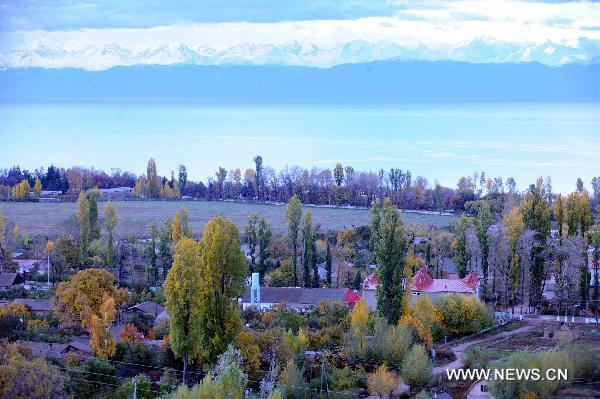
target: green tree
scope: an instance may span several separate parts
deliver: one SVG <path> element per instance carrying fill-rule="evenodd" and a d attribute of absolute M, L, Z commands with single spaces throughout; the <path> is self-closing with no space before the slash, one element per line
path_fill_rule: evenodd
<path fill-rule="evenodd" d="M 466 233 L 468 228 L 470 224 L 470 221 L 463 212 L 456 225 L 457 230 L 456 237 L 454 243 L 454 253 L 455 251 L 454 261 L 456 265 L 456 271 L 460 279 L 466 276 L 467 265 L 470 259 L 470 255 L 466 248 Z"/>
<path fill-rule="evenodd" d="M 80 244 L 79 242 L 80 250 L 80 259 L 82 264 L 85 264 L 87 260 L 87 251 L 89 243 L 90 229 L 90 206 L 88 197 L 85 193 L 81 192 L 79 195 L 78 200 L 76 206 L 76 217 L 79 223 L 80 227 Z"/>
<path fill-rule="evenodd" d="M 6 225 L 5 221 L 4 216 L 0 209 L 0 264 L 2 264 L 9 259 L 9 253 L 8 246 L 6 238 Z"/>
<path fill-rule="evenodd" d="M 343 167 L 340 163 L 336 163 L 336 165 L 334 169 L 334 180 L 337 186 L 341 186 L 344 180 L 344 171 Z"/>
<path fill-rule="evenodd" d="M 101 192 L 96 188 L 87 191 L 86 195 L 88 199 L 90 211 L 89 216 L 90 220 L 89 227 L 89 242 L 100 238 L 100 226 L 98 220 L 98 201 L 101 196 Z"/>
<path fill-rule="evenodd" d="M 550 232 L 550 215 L 549 206 L 543 191 L 542 179 L 540 177 L 535 185 L 531 185 L 521 207 L 521 212 L 526 229 L 535 231 L 535 242 L 531 254 L 531 266 L 529 286 L 530 296 L 530 304 L 534 306 L 538 305 L 541 299 L 544 276 L 544 269 L 545 261 L 544 252 Z"/>
<path fill-rule="evenodd" d="M 169 315 L 169 335 L 171 348 L 176 357 L 183 358 L 183 381 L 186 383 L 188 359 L 193 358 L 201 351 L 201 346 L 203 330 L 203 318 L 201 314 L 204 305 L 201 298 L 203 274 L 200 264 L 200 249 L 196 242 L 185 237 L 178 244 L 175 252 L 174 261 L 164 284 L 165 307 Z"/>
<path fill-rule="evenodd" d="M 163 279 L 165 279 L 169 271 L 170 267 L 172 263 L 171 246 L 171 222 L 168 218 L 163 224 L 161 230 L 160 228 L 158 250 L 159 248 L 159 256 L 163 270 Z"/>
<path fill-rule="evenodd" d="M 204 356 L 212 362 L 214 362 L 218 354 L 222 353 L 235 338 L 241 329 L 241 318 L 235 299 L 243 294 L 247 272 L 247 263 L 244 255 L 240 248 L 239 233 L 234 223 L 219 216 L 208 222 L 204 230 L 202 240 L 200 244 L 200 266 L 202 278 L 200 282 L 200 329 L 201 345 Z"/>
<path fill-rule="evenodd" d="M 262 177 L 263 165 L 263 161 L 262 156 L 258 155 L 254 157 L 255 167 L 255 180 L 256 196 L 259 201 L 261 200 L 261 187 Z"/>
<path fill-rule="evenodd" d="M 298 286 L 297 269 L 298 245 L 298 237 L 302 214 L 302 211 L 300 201 L 296 195 L 293 195 L 290 199 L 286 207 L 286 212 L 289 237 L 291 242 L 292 254 L 292 264 L 294 272 L 294 286 Z"/>
<path fill-rule="evenodd" d="M 271 243 L 272 239 L 272 231 L 270 226 L 267 221 L 262 217 L 259 222 L 258 229 L 258 254 L 259 262 L 258 260 L 259 272 L 261 273 L 260 278 L 262 279 L 264 275 L 268 268 L 267 262 L 271 255 L 270 250 Z"/>
<path fill-rule="evenodd" d="M 156 166 L 156 161 L 151 157 L 147 164 L 147 181 L 146 194 L 148 198 L 154 199 L 160 197 L 161 187 L 161 183 L 158 176 Z"/>
<path fill-rule="evenodd" d="M 245 228 L 246 241 L 248 245 L 251 261 L 250 272 L 253 272 L 256 262 L 256 249 L 258 242 L 258 231 L 259 217 L 257 213 L 251 212 L 248 217 L 248 223 Z"/>
<path fill-rule="evenodd" d="M 331 248 L 329 240 L 327 238 L 326 243 L 326 277 L 327 285 L 331 287 L 332 277 L 332 259 Z"/>
<path fill-rule="evenodd" d="M 4 398 L 25 399 L 44 399 L 48 398 L 57 399 L 65 399 L 69 397 L 63 385 L 64 379 L 59 370 L 52 368 L 44 359 L 28 359 L 19 354 L 14 354 L 8 361 L 8 362 L 0 367 L 0 397 Z"/>
<path fill-rule="evenodd" d="M 68 374 L 74 379 L 69 381 L 67 385 L 68 391 L 72 394 L 74 398 L 102 398 L 112 394 L 114 385 L 118 384 L 117 372 L 115 367 L 100 359 L 92 357 L 86 360 L 80 365 L 70 370 Z"/>
<path fill-rule="evenodd" d="M 144 253 L 146 257 L 150 259 L 150 265 L 148 271 L 149 276 L 154 284 L 157 284 L 159 276 L 158 266 L 157 262 L 158 258 L 157 250 L 157 246 L 159 239 L 160 233 L 156 224 L 157 223 L 151 223 L 149 231 L 149 239 L 146 243 L 144 249 Z"/>
<path fill-rule="evenodd" d="M 524 229 L 524 223 L 521 214 L 518 209 L 514 208 L 505 218 L 504 223 L 507 229 L 508 235 L 508 241 L 511 260 L 510 272 L 509 273 L 510 289 L 512 294 L 513 312 L 514 314 L 514 307 L 516 300 L 516 295 L 519 285 L 519 276 L 520 272 L 518 250 L 518 245 L 519 239 Z"/>
<path fill-rule="evenodd" d="M 495 219 L 491 211 L 489 203 L 484 200 L 470 202 L 470 209 L 475 212 L 476 215 L 474 221 L 475 229 L 478 240 L 481 247 L 482 254 L 481 265 L 484 280 L 483 287 L 484 291 L 487 285 L 488 272 L 489 242 L 487 232 L 495 221 Z"/>
<path fill-rule="evenodd" d="M 139 374 L 134 377 L 126 380 L 119 386 L 115 392 L 115 397 L 118 399 L 128 399 L 133 397 L 134 391 L 135 387 L 136 398 L 145 399 L 152 399 L 156 397 L 156 393 L 152 389 L 152 385 L 150 380 L 143 374 Z"/>
<path fill-rule="evenodd" d="M 178 181 L 181 194 L 184 195 L 187 182 L 187 170 L 185 166 L 186 165 L 180 164 L 178 168 Z"/>
<path fill-rule="evenodd" d="M 107 264 L 110 266 L 114 266 L 115 260 L 114 233 L 114 231 L 118 223 L 115 206 L 113 205 L 112 201 L 108 200 L 104 208 L 104 227 L 108 235 L 107 240 Z"/>
<path fill-rule="evenodd" d="M 402 278 L 406 259 L 407 243 L 399 211 L 389 198 L 385 198 L 383 205 L 377 200 L 373 202 L 371 211 L 373 215 L 372 236 L 376 237 L 375 246 L 375 258 L 377 262 L 377 275 L 379 283 L 376 290 L 378 312 L 387 319 L 390 324 L 396 324 L 401 316 L 402 290 Z"/>
<path fill-rule="evenodd" d="M 312 211 L 308 210 L 304 216 L 304 220 L 302 225 L 303 245 L 303 254 L 302 258 L 303 264 L 303 279 L 304 287 L 312 287 L 311 274 L 311 265 L 313 258 L 313 253 L 312 253 L 314 241 L 313 233 L 312 218 Z"/>
<path fill-rule="evenodd" d="M 425 346 L 416 344 L 410 350 L 403 361 L 402 374 L 404 381 L 412 387 L 420 387 L 424 386 L 428 383 L 431 373 L 431 365 Z"/>

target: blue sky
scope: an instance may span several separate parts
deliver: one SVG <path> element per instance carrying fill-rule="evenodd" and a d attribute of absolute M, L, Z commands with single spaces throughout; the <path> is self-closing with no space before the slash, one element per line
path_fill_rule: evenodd
<path fill-rule="evenodd" d="M 307 0 L 303 1 L 275 0 L 238 1 L 230 0 L 127 1 L 119 0 L 83 0 L 32 1 L 0 0 L 0 65 L 15 67 L 80 67 L 88 69 L 103 69 L 116 65 L 147 63 L 177 63 L 181 54 L 165 52 L 151 60 L 139 61 L 144 52 L 153 51 L 162 47 L 184 45 L 201 56 L 213 57 L 216 51 L 220 57 L 212 63 L 241 62 L 230 53 L 238 54 L 249 46 L 280 46 L 298 42 L 304 44 L 304 52 L 308 45 L 328 49 L 355 41 L 371 43 L 390 42 L 409 50 L 427 46 L 430 58 L 453 59 L 452 51 L 474 40 L 484 39 L 489 44 L 469 55 L 465 61 L 501 62 L 512 61 L 544 61 L 544 53 L 566 54 L 565 58 L 557 56 L 547 64 L 561 64 L 576 61 L 590 61 L 600 54 L 600 3 L 514 0 L 458 0 L 450 1 L 428 0 Z M 326 66 L 357 60 L 340 57 L 331 60 L 331 51 L 317 59 L 296 59 L 285 63 Z M 380 46 L 368 50 L 375 53 L 373 60 L 399 55 Z M 533 48 L 547 42 L 564 46 L 560 48 Z M 521 54 L 509 58 L 514 48 L 504 43 L 520 46 Z M 408 51 L 408 58 L 423 59 L 424 55 Z M 581 45 L 581 38 L 592 40 L 592 45 Z M 95 53 L 101 54 L 104 59 L 95 59 Z M 115 59 L 107 60 L 107 51 Z"/>

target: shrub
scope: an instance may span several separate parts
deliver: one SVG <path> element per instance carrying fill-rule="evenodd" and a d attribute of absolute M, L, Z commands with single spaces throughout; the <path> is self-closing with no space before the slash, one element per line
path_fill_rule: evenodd
<path fill-rule="evenodd" d="M 493 326 L 494 322 L 493 315 L 483 302 L 479 301 L 476 297 L 456 294 L 443 295 L 436 303 L 436 305 L 440 312 L 444 326 L 448 334 L 453 335 L 465 335 L 474 333 L 486 328 Z"/>
<path fill-rule="evenodd" d="M 371 395 L 376 396 L 380 398 L 391 396 L 393 390 L 397 387 L 399 383 L 399 379 L 392 374 L 388 369 L 386 365 L 381 365 L 377 370 L 369 375 L 367 381 L 368 390 Z"/>
<path fill-rule="evenodd" d="M 290 360 L 287 364 L 279 379 L 279 386 L 282 391 L 283 395 L 286 399 L 292 399 L 305 398 L 309 397 L 308 385 L 305 381 L 302 370 L 297 366 L 294 360 Z"/>
<path fill-rule="evenodd" d="M 404 381 L 412 387 L 421 387 L 427 384 L 429 380 L 431 372 L 431 364 L 425 347 L 421 345 L 414 345 L 410 351 L 407 354 L 403 362 L 402 374 Z"/>
<path fill-rule="evenodd" d="M 134 377 L 123 382 L 117 389 L 114 396 L 118 399 L 128 399 L 133 397 L 134 386 L 137 382 L 136 393 L 136 397 L 142 399 L 150 399 L 154 398 L 156 394 L 152 389 L 151 381 L 143 374 L 139 374 Z"/>

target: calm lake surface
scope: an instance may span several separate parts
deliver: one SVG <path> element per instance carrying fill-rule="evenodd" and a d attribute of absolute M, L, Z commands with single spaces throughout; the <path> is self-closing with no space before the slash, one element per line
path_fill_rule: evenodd
<path fill-rule="evenodd" d="M 226 105 L 140 101 L 132 103 L 54 104 L 0 103 L 0 169 L 17 164 L 30 170 L 53 163 L 61 166 L 84 165 L 106 170 L 117 167 L 137 173 L 144 172 L 147 159 L 152 156 L 157 159 L 159 173 L 167 175 L 181 163 L 186 164 L 191 179 L 207 179 L 220 166 L 230 169 L 251 167 L 253 155 L 262 154 L 266 165 L 279 169 L 286 166 L 332 168 L 337 161 L 363 171 L 393 168 L 411 169 L 413 176 L 423 175 L 432 183 L 437 180 L 443 184 L 454 186 L 459 177 L 483 170 L 490 176 L 514 177 L 522 190 L 539 175 L 552 176 L 555 190 L 570 191 L 574 189 L 576 177 L 582 177 L 588 186 L 592 176 L 600 175 L 600 103 L 545 104 L 517 103 L 395 105 L 391 106 L 273 105 Z"/>

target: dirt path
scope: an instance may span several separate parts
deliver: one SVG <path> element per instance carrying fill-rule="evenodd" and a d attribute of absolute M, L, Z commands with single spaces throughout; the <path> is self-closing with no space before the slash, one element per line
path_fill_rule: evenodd
<path fill-rule="evenodd" d="M 528 331 L 534 328 L 534 325 L 527 325 L 514 330 L 501 332 L 497 334 L 466 342 L 451 348 L 456 356 L 456 360 L 446 365 L 435 367 L 432 370 L 433 375 L 444 373 L 446 369 L 455 369 L 464 367 L 463 356 L 468 348 L 474 345 L 492 341 L 520 333 Z"/>

